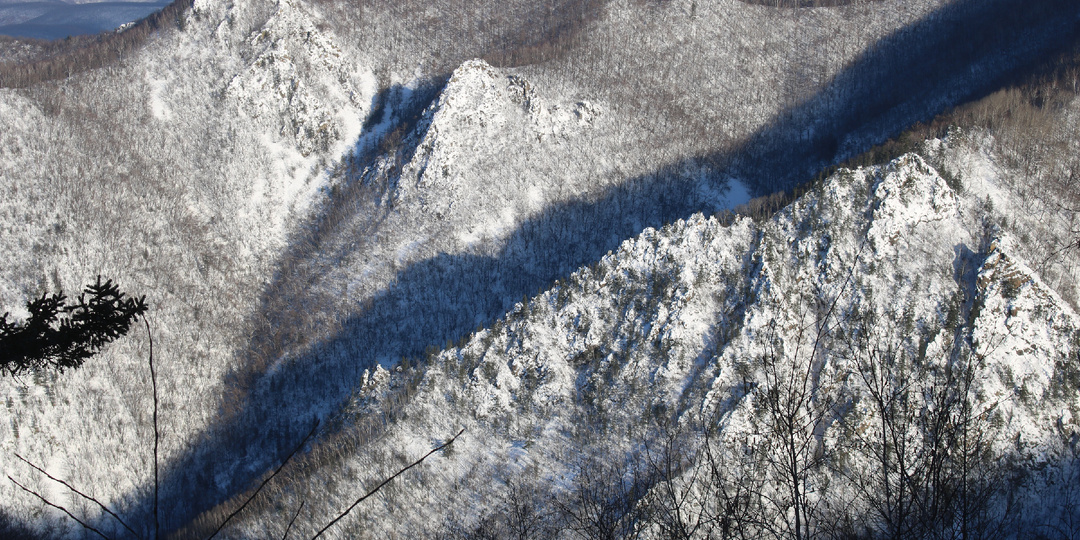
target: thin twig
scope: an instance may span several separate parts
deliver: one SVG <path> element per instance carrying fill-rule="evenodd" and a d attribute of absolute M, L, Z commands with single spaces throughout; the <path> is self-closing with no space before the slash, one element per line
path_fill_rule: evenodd
<path fill-rule="evenodd" d="M 308 441 L 314 434 L 319 424 L 319 420 L 317 418 L 311 430 L 301 442 L 285 459 L 270 476 L 266 478 L 241 506 L 231 513 L 206 540 L 210 540 L 219 533 L 230 520 L 241 512 L 258 494 L 269 481 L 275 477 L 295 454 L 299 452 Z"/>
<path fill-rule="evenodd" d="M 154 499 L 153 508 L 154 540 L 159 539 L 159 513 L 158 509 L 159 501 L 159 479 L 158 462 L 159 440 L 158 417 L 158 402 L 156 380 L 153 362 L 153 344 L 152 335 L 147 317 L 143 316 L 143 320 L 147 331 L 149 342 L 149 364 L 152 383 L 154 443 L 153 453 L 154 475 Z"/>
<path fill-rule="evenodd" d="M 447 447 L 453 443 L 466 429 L 463 428 L 453 437 L 443 444 L 433 449 L 416 461 L 405 467 L 386 479 L 376 487 L 358 499 L 342 513 L 316 533 L 312 540 L 319 537 L 328 529 L 348 514 L 354 508 L 362 502 L 374 494 L 397 477 L 413 467 L 421 463 L 434 453 Z"/>
<path fill-rule="evenodd" d="M 1039 267 L 1043 267 L 1053 259 L 1057 258 L 1058 256 L 1067 251 L 1074 248 L 1080 250 L 1080 236 L 1075 240 L 1071 240 L 1064 244 L 1064 246 L 1051 252 L 1048 256 L 1044 258 Z"/>
<path fill-rule="evenodd" d="M 118 521 L 137 538 L 141 537 L 125 522 L 115 513 L 95 498 L 80 491 L 66 481 L 53 476 L 40 467 L 29 461 L 17 453 L 13 453 L 16 457 L 50 479 L 63 485 L 75 493 L 97 504 L 100 508 Z"/>
<path fill-rule="evenodd" d="M 55 504 L 49 501 L 39 494 L 27 488 L 8 475 L 8 479 L 20 488 L 41 500 L 42 502 L 51 507 L 61 510 L 72 519 L 88 530 L 93 532 L 107 540 L 112 540 L 100 531 L 89 525 L 76 517 L 65 508 Z"/>
<path fill-rule="evenodd" d="M 287 528 L 281 540 L 286 540 L 289 533 L 293 525 L 304 505 L 306 501 L 302 500 L 300 506 L 294 515 Z"/>

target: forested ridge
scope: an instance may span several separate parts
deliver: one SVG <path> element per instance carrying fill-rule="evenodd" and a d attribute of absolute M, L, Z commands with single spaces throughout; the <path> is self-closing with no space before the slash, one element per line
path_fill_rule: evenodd
<path fill-rule="evenodd" d="M 19 315 L 30 300 L 105 275 L 147 295 L 160 390 L 161 482 L 151 475 L 148 337 L 134 332 L 63 376 L 46 370 L 0 383 L 3 472 L 50 496 L 111 537 L 152 536 L 156 526 L 178 538 L 208 536 L 232 513 L 227 537 L 312 536 L 361 495 L 466 427 L 460 438 L 359 505 L 326 533 L 351 536 L 622 538 L 788 537 L 1054 537 L 1074 533 L 1077 334 L 1077 7 L 1068 1 L 744 2 L 555 0 L 539 2 L 181 2 L 126 30 L 62 45 L 6 43 L 1 62 L 0 224 L 3 228 L 0 309 Z M 84 528 L 10 483 L 0 515 L 9 533 L 83 536 Z M 16 454 L 94 493 L 135 530 L 34 472 Z"/>

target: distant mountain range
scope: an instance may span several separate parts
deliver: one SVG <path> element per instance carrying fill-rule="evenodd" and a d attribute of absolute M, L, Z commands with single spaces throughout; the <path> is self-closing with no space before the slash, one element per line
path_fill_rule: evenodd
<path fill-rule="evenodd" d="M 76 3 L 70 3 L 58 1 L 22 2 L 6 0 L 0 3 L 0 35 L 49 40 L 114 30 L 126 24 L 143 18 L 166 7 L 170 2 L 153 1 L 141 2 L 121 2 L 111 1 Z"/>

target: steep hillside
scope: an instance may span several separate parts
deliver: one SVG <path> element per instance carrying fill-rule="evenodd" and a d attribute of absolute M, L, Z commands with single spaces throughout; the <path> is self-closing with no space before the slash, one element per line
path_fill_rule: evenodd
<path fill-rule="evenodd" d="M 612 526 L 635 526 L 652 538 L 674 523 L 702 522 L 696 538 L 722 531 L 724 518 L 749 536 L 861 533 L 936 533 L 964 526 L 1009 534 L 1074 523 L 1080 509 L 1072 505 L 1076 460 L 1080 317 L 1015 255 L 1014 239 L 997 225 L 1001 217 L 980 196 L 960 195 L 920 156 L 908 155 L 884 166 L 837 172 L 768 222 L 740 218 L 728 225 L 701 215 L 644 233 L 465 340 L 410 367 L 366 372 L 363 384 L 322 440 L 257 498 L 231 537 L 278 537 L 304 501 L 294 528 L 301 537 L 322 527 L 376 481 L 463 427 L 467 430 L 452 447 L 356 510 L 332 531 L 335 537 L 426 537 L 522 525 L 520 511 L 532 512 L 537 537 L 577 532 L 595 538 L 587 523 L 604 493 L 630 496 L 630 504 L 612 509 Z"/>
<path fill-rule="evenodd" d="M 20 313 L 26 300 L 47 291 L 74 293 L 100 273 L 148 299 L 162 402 L 161 526 L 172 531 L 248 487 L 288 453 L 318 417 L 327 426 L 307 464 L 315 466 L 338 440 L 367 440 L 385 418 L 391 437 L 446 437 L 432 426 L 399 424 L 409 393 L 381 393 L 384 386 L 456 388 L 446 360 L 419 361 L 476 331 L 469 346 L 521 324 L 552 336 L 552 368 L 576 381 L 549 388 L 567 407 L 535 452 L 604 446 L 588 436 L 597 418 L 620 427 L 635 423 L 635 407 L 663 406 L 669 415 L 699 406 L 716 376 L 700 372 L 735 336 L 708 317 L 756 309 L 742 290 L 763 279 L 753 261 L 765 228 L 743 221 L 725 229 L 712 215 L 792 182 L 911 123 L 987 88 L 1070 39 L 1077 7 L 1068 2 L 1037 2 L 1002 26 L 1016 2 L 876 2 L 816 9 L 779 9 L 739 2 L 404 2 L 251 1 L 182 3 L 133 42 L 103 40 L 80 56 L 45 56 L 44 63 L 0 69 L 0 255 L 0 310 Z M 149 536 L 154 498 L 147 336 L 133 333 L 75 372 L 0 382 L 0 469 L 51 497 L 69 497 L 12 455 L 17 453 L 89 490 Z M 656 282 L 623 242 L 650 228 L 673 238 L 693 228 L 747 241 L 700 245 L 713 259 L 672 252 L 671 267 L 722 264 L 736 288 L 687 307 L 686 342 L 670 366 L 651 330 L 680 308 L 677 282 Z M 963 177 L 962 209 L 975 207 L 975 194 L 990 196 L 999 212 L 1014 203 L 975 180 L 988 176 L 993 187 L 1015 178 L 989 133 L 971 132 L 923 152 L 951 180 Z M 624 340 L 615 348 L 574 349 L 554 324 L 582 328 L 569 314 L 538 323 L 521 312 L 568 295 L 567 275 L 592 264 L 593 270 L 638 267 L 619 287 L 594 291 L 580 317 Z M 0 521 L 77 538 L 85 531 L 9 483 L 0 483 Z M 633 403 L 609 420 L 611 405 L 586 405 L 577 388 L 615 395 L 623 370 L 638 386 L 652 380 L 665 384 L 662 401 Z M 1008 221 L 1018 240 L 1005 252 L 1042 272 L 1021 234 L 1069 236 L 1060 208 L 1052 219 Z M 443 420 L 473 423 L 461 445 L 470 460 L 494 425 L 468 412 L 482 403 L 479 377 L 467 403 Z M 89 502 L 67 499 L 76 513 L 117 537 L 123 528 Z M 1065 297 L 1076 262 L 1064 251 L 1044 280 Z M 501 389 L 482 408 L 499 419 L 529 405 Z M 474 468 L 477 480 L 504 454 L 530 456 L 520 433 Z M 954 225 L 966 234 L 973 267 L 986 255 L 969 214 Z M 373 463 L 392 448 L 365 444 L 340 464 Z M 970 32 L 999 40 L 958 48 L 938 63 L 939 51 L 967 41 Z M 602 459 L 640 447 L 630 435 L 600 453 Z M 235 534 L 281 523 L 248 515 Z M 886 303 L 896 284 L 880 276 L 875 302 Z M 427 532 L 440 525 L 409 512 L 411 526 Z M 500 484 L 461 500 L 495 501 Z M 408 376 L 388 376 L 404 356 L 413 364 Z M 544 458 L 553 471 L 572 470 L 573 460 Z M 385 505 L 401 509 L 415 495 L 408 489 Z M 355 481 L 380 476 L 384 469 L 360 467 Z M 408 454 L 432 441 L 417 439 L 400 449 Z M 472 512 L 458 512 L 464 527 L 476 524 Z M 898 290 L 915 299 L 925 283 Z M 320 521 L 312 504 L 303 526 Z M 346 403 L 364 419 L 338 414 Z M 327 504 L 352 492 L 329 490 Z M 1013 194 L 1038 181 L 1018 179 Z M 474 358 L 453 369 L 475 372 Z M 572 281 L 593 284 L 585 270 Z M 1043 311 L 1066 310 L 1054 299 Z M 699 286 L 721 286 L 714 275 Z M 294 488 L 311 483 L 300 472 Z"/>
<path fill-rule="evenodd" d="M 162 453 L 165 462 L 196 443 L 197 434 L 220 415 L 227 373 L 247 341 L 246 327 L 289 234 L 324 184 L 320 172 L 334 155 L 342 155 L 357 136 L 376 89 L 357 68 L 334 70 L 333 46 L 309 55 L 303 35 L 293 33 L 311 14 L 282 7 L 290 21 L 278 24 L 261 5 L 201 13 L 203 23 L 152 38 L 150 45 L 116 65 L 25 90 L 4 90 L 0 199 L 4 217 L 2 310 L 18 311 L 25 300 L 46 290 L 75 293 L 99 274 L 115 279 L 125 291 L 147 295 L 164 403 Z M 26 478 L 14 451 L 38 463 L 70 463 L 73 483 L 95 487 L 97 496 L 127 515 L 146 515 L 150 506 L 142 497 L 154 482 L 145 435 L 151 419 L 146 336 L 136 332 L 77 372 L 29 381 L 3 380 L 5 472 Z M 5 514 L 60 534 L 69 524 L 41 511 L 39 504 L 9 484 L 4 487 Z M 329 118 L 337 137 L 318 153 L 303 154 Z M 303 79 L 312 91 L 296 93 L 289 63 L 312 72 Z M 271 112 L 260 114 L 255 96 L 273 96 Z M 273 63 L 278 72 L 261 71 L 259 62 Z M 251 27 L 269 29 L 258 41 Z M 270 74 L 266 86 L 256 72 Z"/>

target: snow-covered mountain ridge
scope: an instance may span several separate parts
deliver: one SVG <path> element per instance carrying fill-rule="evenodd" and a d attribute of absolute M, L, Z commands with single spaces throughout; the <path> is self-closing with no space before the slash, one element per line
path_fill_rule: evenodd
<path fill-rule="evenodd" d="M 290 135 L 303 156 L 307 156 L 316 151 L 326 154 L 334 143 L 343 140 L 354 140 L 360 135 L 360 124 L 357 115 L 364 113 L 362 99 L 371 100 L 375 88 L 353 89 L 351 80 L 354 66 L 343 61 L 342 52 L 328 35 L 318 30 L 310 15 L 298 3 L 286 1 L 279 4 L 273 16 L 249 39 L 248 48 L 255 56 L 247 70 L 229 81 L 226 93 L 240 102 L 245 112 L 256 118 L 262 115 L 283 119 L 281 135 Z"/>
<path fill-rule="evenodd" d="M 1067 486 L 1053 486 L 1051 476 L 1073 469 L 1080 396 L 1070 382 L 1080 373 L 1080 317 L 1009 251 L 1010 237 L 997 231 L 979 199 L 957 195 L 925 160 L 912 153 L 881 167 L 841 171 L 770 220 L 760 223 L 741 217 L 729 225 L 700 215 L 633 238 L 597 263 L 578 272 L 455 347 L 433 355 L 412 369 L 391 374 L 380 366 L 369 375 L 343 417 L 341 432 L 316 445 L 304 464 L 233 533 L 245 538 L 280 534 L 282 509 L 321 500 L 298 530 L 318 526 L 394 463 L 465 427 L 466 431 L 452 449 L 339 526 L 341 536 L 433 535 L 455 524 L 471 527 L 506 510 L 508 490 L 523 485 L 535 494 L 538 509 L 573 496 L 591 456 L 627 475 L 657 451 L 663 428 L 681 433 L 690 449 L 675 478 L 651 478 L 641 505 L 660 504 L 664 482 L 699 484 L 684 512 L 711 511 L 702 446 L 718 442 L 731 477 L 760 479 L 742 515 L 747 532 L 794 534 L 792 514 L 800 513 L 805 530 L 824 535 L 846 520 L 877 531 L 883 503 L 863 490 L 920 481 L 918 459 L 945 458 L 944 474 L 952 481 L 1014 481 L 1008 494 L 1024 511 L 980 516 L 980 525 L 998 523 L 1021 531 L 1048 520 L 1075 518 L 1075 506 L 1055 513 Z M 935 437 L 957 436 L 942 425 L 969 427 L 965 434 L 983 446 L 949 448 L 949 459 L 934 453 Z M 902 441 L 908 445 L 907 479 L 888 468 L 879 479 L 880 458 Z M 950 459 L 971 450 L 970 469 L 960 478 Z M 802 419 L 784 433 L 775 430 L 783 412 Z M 948 516 L 923 525 L 947 529 L 957 526 Z M 646 537 L 659 536 L 662 522 L 645 522 Z M 782 465 L 784 445 L 793 440 L 799 449 Z M 878 440 L 874 434 L 886 422 L 895 432 Z M 992 493 L 987 507 L 997 511 L 1003 493 Z M 385 428 L 372 426 L 371 417 L 390 418 Z"/>
<path fill-rule="evenodd" d="M 365 379 L 373 388 L 328 432 L 311 459 L 339 452 L 331 437 L 364 437 L 396 422 L 427 368 L 396 369 L 402 356 L 415 360 L 476 332 L 520 349 L 503 315 L 542 293 L 560 330 L 528 330 L 552 342 L 552 354 L 508 360 L 475 344 L 448 377 L 477 373 L 465 412 L 516 429 L 513 440 L 479 464 L 471 489 L 491 484 L 481 472 L 501 459 L 536 455 L 529 417 L 513 421 L 508 411 L 530 409 L 528 391 L 536 386 L 562 450 L 599 445 L 595 420 L 631 426 L 703 404 L 718 375 L 701 371 L 720 354 L 740 357 L 774 330 L 759 330 L 739 348 L 733 345 L 748 316 L 780 317 L 749 307 L 773 289 L 845 298 L 864 319 L 886 316 L 893 287 L 924 319 L 942 308 L 933 294 L 955 294 L 943 320 L 959 322 L 976 305 L 970 279 L 992 238 L 1075 307 L 1077 267 L 1070 252 L 1048 264 L 1033 238 L 1059 245 L 1071 232 L 1067 214 L 1034 213 L 1026 196 L 1043 178 L 980 165 L 1003 154 L 953 159 L 961 144 L 923 153 L 953 185 L 964 184 L 955 202 L 936 183 L 890 184 L 869 172 L 864 188 L 843 188 L 878 206 L 837 212 L 835 227 L 867 227 L 858 269 L 845 281 L 843 260 L 827 260 L 836 229 L 818 239 L 814 220 L 798 216 L 785 233 L 801 242 L 795 252 L 776 237 L 762 245 L 764 224 L 702 218 L 746 200 L 738 173 L 760 188 L 770 175 L 754 163 L 786 168 L 776 181 L 799 177 L 842 149 L 855 151 L 888 125 L 899 126 L 959 96 L 1048 46 L 1037 38 L 1007 57 L 983 51 L 939 65 L 939 46 L 981 34 L 1013 2 L 887 1 L 793 10 L 736 3 L 596 1 L 571 38 L 537 45 L 534 64 L 500 68 L 474 59 L 495 44 L 513 47 L 514 25 L 578 12 L 572 2 L 383 2 L 201 1 L 170 16 L 137 47 L 121 49 L 103 67 L 64 73 L 62 62 L 42 84 L 0 90 L 0 255 L 0 312 L 50 290 L 73 293 L 99 273 L 148 298 L 161 394 L 162 528 L 179 528 L 198 512 L 241 491 L 285 456 L 317 417 L 326 423 Z M 60 499 L 69 496 L 13 456 L 16 452 L 92 491 L 148 537 L 151 533 L 151 405 L 146 336 L 141 327 L 75 372 L 0 382 L 0 469 Z M 0 537 L 9 522 L 43 534 L 78 537 L 86 531 L 10 483 L 0 483 Z M 955 286 L 915 271 L 944 272 L 944 247 L 924 257 L 933 227 L 959 226 L 965 239 L 952 255 Z M 412 441 L 403 450 L 357 458 L 374 478 L 432 441 Z M 127 533 L 89 503 L 72 509 L 115 537 Z M 861 128 L 856 120 L 896 104 L 876 97 L 889 87 L 908 104 Z M 898 72 L 913 83 L 948 73 L 946 89 L 896 86 Z M 1072 18 L 1067 14 L 1016 26 L 1059 31 Z M 1071 148 L 1077 124 L 1061 121 L 1053 148 Z M 617 433 L 614 454 L 657 432 L 643 428 L 641 437 Z M 587 302 L 567 287 L 567 276 L 584 267 L 575 281 L 592 292 Z M 486 512 L 498 512 L 501 483 L 486 495 Z M 821 253 L 819 269 L 786 263 Z M 676 231 L 733 239 L 689 242 Z M 578 475 L 538 483 L 570 489 Z M 755 159 L 762 149 L 779 148 L 783 159 Z M 873 274 L 899 264 L 901 281 Z M 578 311 L 561 312 L 560 299 L 578 298 Z M 1050 175 L 1069 167 L 1038 157 Z M 308 482 L 301 477 L 278 488 L 302 491 Z M 923 340 L 930 352 L 948 348 L 928 335 Z M 360 481 L 347 476 L 326 476 L 326 484 Z M 851 284 L 856 277 L 874 285 L 871 294 Z M 706 274 L 696 286 L 683 265 Z M 653 408 L 640 398 L 659 387 Z M 523 330 L 531 314 L 510 317 Z M 904 203 L 907 188 L 926 192 Z M 622 275 L 588 278 L 606 268 Z M 953 24 L 974 13 L 973 27 Z M 582 335 L 564 344 L 563 331 Z"/>
<path fill-rule="evenodd" d="M 290 254 L 291 273 L 282 276 L 282 287 L 304 282 L 305 286 L 272 299 L 281 308 L 270 308 L 263 338 L 302 344 L 283 356 L 307 355 L 304 327 L 314 318 L 329 333 L 343 327 L 348 340 L 365 340 L 366 345 L 349 345 L 359 357 L 349 357 L 350 368 L 395 363 L 399 357 L 420 354 L 426 346 L 442 344 L 500 316 L 518 300 L 600 256 L 647 223 L 663 224 L 689 207 L 717 210 L 733 207 L 747 199 L 740 186 L 687 171 L 679 181 L 655 182 L 650 192 L 619 185 L 621 163 L 605 159 L 583 160 L 594 125 L 607 121 L 602 107 L 585 101 L 562 102 L 536 97 L 528 79 L 476 60 L 461 65 L 405 134 L 398 128 L 417 91 L 406 86 L 387 95 L 376 125 L 358 142 L 355 152 L 330 169 L 327 189 L 316 213 L 327 217 L 311 226 L 312 234 L 295 243 L 301 248 Z M 400 137 L 400 148 L 366 161 L 381 137 Z M 297 313 L 286 306 L 302 303 L 320 306 L 318 311 Z M 576 163 L 578 167 L 560 168 L 559 163 Z M 427 289 L 441 292 L 434 300 Z"/>

